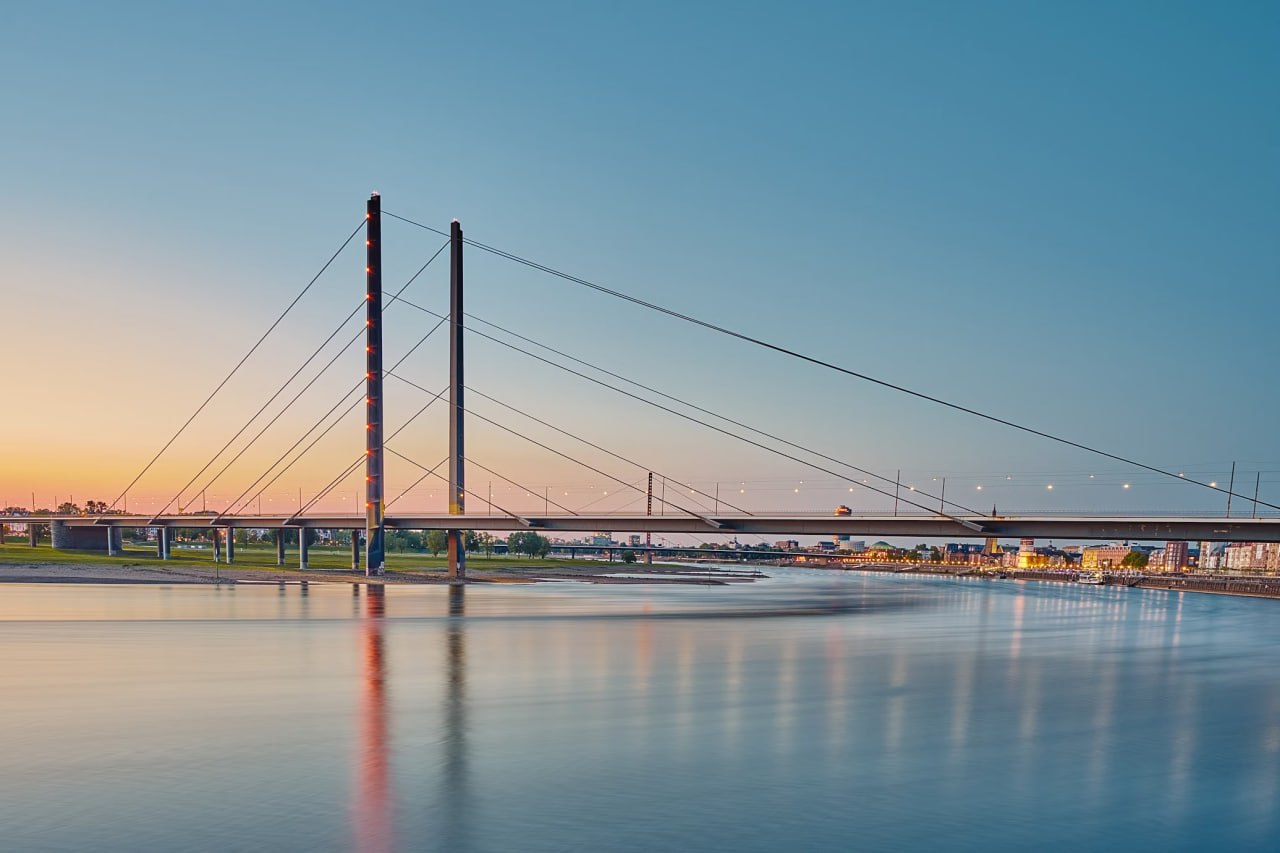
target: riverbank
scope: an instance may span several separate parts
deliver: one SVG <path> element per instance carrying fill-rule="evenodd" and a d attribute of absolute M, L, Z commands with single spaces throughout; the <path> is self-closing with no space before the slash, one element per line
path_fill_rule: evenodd
<path fill-rule="evenodd" d="M 307 570 L 273 565 L 274 553 L 251 551 L 238 556 L 236 564 L 210 563 L 206 555 L 175 553 L 170 560 L 162 560 L 143 552 L 130 552 L 118 557 L 10 545 L 0 548 L 0 583 L 175 584 L 258 583 L 296 582 L 365 583 L 371 579 L 338 560 L 338 553 L 318 552 Z M 767 576 L 757 571 L 742 571 L 578 560 L 516 560 L 478 555 L 468 558 L 467 580 L 471 583 L 528 583 L 572 581 L 600 584 L 646 584 L 721 585 L 750 582 Z M 378 581 L 389 584 L 446 584 L 450 582 L 443 559 L 409 554 L 389 555 L 387 573 Z"/>
<path fill-rule="evenodd" d="M 1100 585 L 1185 592 L 1194 592 L 1280 599 L 1280 578 L 1264 577 L 1194 575 L 1147 575 L 1125 573 L 1121 574 L 1104 574 Z M 928 566 L 904 566 L 900 564 L 870 564 L 855 570 L 899 574 L 914 574 L 957 577 L 977 577 L 990 580 L 1000 579 L 1075 584 L 1080 573 L 1076 571 L 1021 570 L 978 571 L 972 568 L 944 568 Z"/>

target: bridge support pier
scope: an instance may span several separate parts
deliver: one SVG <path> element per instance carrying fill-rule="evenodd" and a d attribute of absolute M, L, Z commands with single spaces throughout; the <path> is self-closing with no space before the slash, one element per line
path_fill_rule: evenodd
<path fill-rule="evenodd" d="M 0 546 L 7 544 L 7 540 L 8 526 L 0 523 Z"/>
<path fill-rule="evenodd" d="M 285 538 L 285 530 L 279 527 L 275 532 L 274 536 L 276 549 L 276 562 L 277 566 L 284 566 L 286 557 Z"/>
<path fill-rule="evenodd" d="M 235 546 L 234 527 L 226 527 L 226 537 L 225 560 L 228 565 L 234 563 L 235 553 Z"/>
<path fill-rule="evenodd" d="M 31 523 L 27 524 L 29 546 L 34 548 L 38 546 L 39 529 L 37 524 Z"/>
<path fill-rule="evenodd" d="M 300 570 L 304 570 L 308 569 L 308 529 L 300 527 L 298 530 L 299 542 L 299 566 Z"/>
<path fill-rule="evenodd" d="M 358 530 L 351 530 L 351 548 L 352 572 L 358 572 L 361 566 L 360 559 L 360 539 Z"/>
<path fill-rule="evenodd" d="M 215 564 L 221 562 L 221 537 L 219 528 L 213 527 L 211 530 L 211 540 L 213 560 Z"/>
<path fill-rule="evenodd" d="M 112 526 L 107 526 L 106 531 L 106 548 L 107 556 L 115 556 L 117 553 L 115 549 L 115 530 Z M 2 541 L 3 536 L 0 536 L 0 541 Z"/>
<path fill-rule="evenodd" d="M 169 538 L 169 531 L 167 527 L 159 527 L 157 530 L 157 556 L 162 560 L 168 560 L 170 555 Z"/>

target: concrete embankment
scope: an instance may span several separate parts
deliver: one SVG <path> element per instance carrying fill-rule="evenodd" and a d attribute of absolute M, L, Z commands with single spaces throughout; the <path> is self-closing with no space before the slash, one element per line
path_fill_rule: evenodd
<path fill-rule="evenodd" d="M 1217 577 L 1176 576 L 1174 577 L 1147 577 L 1134 585 L 1142 588 L 1202 592 L 1260 597 L 1280 598 L 1280 578 Z"/>
<path fill-rule="evenodd" d="M 1258 597 L 1280 598 L 1280 578 L 1262 577 L 1191 575 L 1144 575 L 1126 572 L 1104 575 L 1102 585 L 1211 593 Z M 981 577 L 1060 583 L 1078 583 L 1079 571 L 1025 570 L 1007 569 L 980 573 Z M 971 568 L 949 568 L 895 564 L 871 564 L 860 566 L 856 570 L 900 574 L 905 573 L 950 576 L 963 576 L 976 574 Z"/>

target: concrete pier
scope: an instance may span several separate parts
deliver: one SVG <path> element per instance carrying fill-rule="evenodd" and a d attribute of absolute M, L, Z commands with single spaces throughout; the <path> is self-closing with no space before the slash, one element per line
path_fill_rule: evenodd
<path fill-rule="evenodd" d="M 226 534 L 225 560 L 227 564 L 233 563 L 235 556 L 235 548 L 234 529 L 231 527 L 226 527 Z"/>
<path fill-rule="evenodd" d="M 159 527 L 157 530 L 157 556 L 162 560 L 168 560 L 170 556 L 169 531 L 168 527 Z"/>
<path fill-rule="evenodd" d="M 38 547 L 38 525 L 34 524 L 27 524 L 28 533 L 29 547 Z"/>
<path fill-rule="evenodd" d="M 112 555 L 122 550 L 123 542 L 120 528 L 112 527 L 103 528 L 71 526 L 64 521 L 55 520 L 50 523 L 52 547 L 57 550 L 87 550 L 103 552 Z"/>
<path fill-rule="evenodd" d="M 352 572 L 359 572 L 361 566 L 360 559 L 360 545 L 359 532 L 353 529 L 351 544 Z"/>
<path fill-rule="evenodd" d="M 277 566 L 285 566 L 285 543 L 284 538 L 285 530 L 282 528 L 276 530 L 274 535 L 276 550 L 276 562 Z"/>
<path fill-rule="evenodd" d="M 211 538 L 212 544 L 213 562 L 218 563 L 221 559 L 221 537 L 219 529 L 215 527 L 211 529 Z"/>
<path fill-rule="evenodd" d="M 308 567 L 308 544 L 307 529 L 303 528 L 299 528 L 299 568 L 305 571 Z"/>

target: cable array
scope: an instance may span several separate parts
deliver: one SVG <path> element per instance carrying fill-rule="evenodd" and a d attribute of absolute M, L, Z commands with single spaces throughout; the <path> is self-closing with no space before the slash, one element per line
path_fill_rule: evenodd
<path fill-rule="evenodd" d="M 764 349 L 928 402 L 1017 430 L 1038 437 L 1180 481 L 1250 501 L 1249 496 L 1202 481 L 1182 476 L 1173 471 L 1149 464 L 988 413 L 858 371 L 815 356 L 687 314 L 597 283 L 470 238 L 464 238 L 465 243 L 486 252 L 524 266 L 649 310 Z M 445 233 L 412 219 L 385 211 L 386 215 L 434 233 Z M 1280 505 L 1257 501 L 1273 509 L 1280 509 Z"/>

